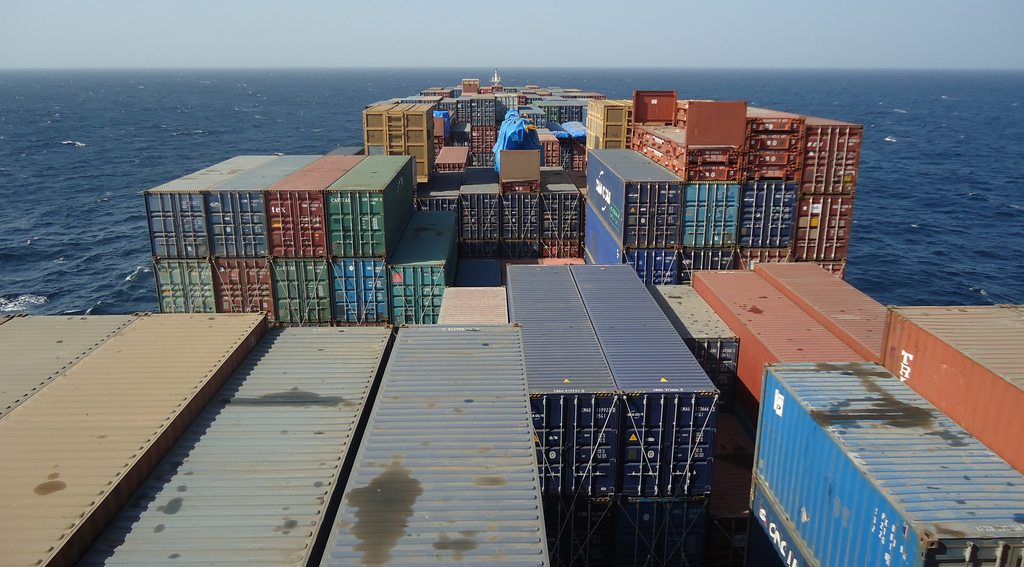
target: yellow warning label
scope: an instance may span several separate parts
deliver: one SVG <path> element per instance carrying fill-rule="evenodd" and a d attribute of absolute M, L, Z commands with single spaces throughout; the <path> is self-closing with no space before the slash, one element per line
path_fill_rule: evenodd
<path fill-rule="evenodd" d="M 661 383 L 666 383 L 668 382 L 667 378 L 663 377 L 660 380 Z"/>
<path fill-rule="evenodd" d="M 633 434 L 631 434 L 628 440 L 631 441 L 637 441 L 638 439 L 638 438 L 635 433 Z"/>
<path fill-rule="evenodd" d="M 568 378 L 564 378 L 563 381 L 563 383 L 569 383 L 572 381 Z"/>
<path fill-rule="evenodd" d="M 534 435 L 534 442 L 539 444 L 539 439 L 537 435 Z"/>

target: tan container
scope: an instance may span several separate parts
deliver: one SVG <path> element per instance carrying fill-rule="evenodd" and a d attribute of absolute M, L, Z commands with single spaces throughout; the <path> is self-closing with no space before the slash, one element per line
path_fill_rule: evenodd
<path fill-rule="evenodd" d="M 884 339 L 883 365 L 1019 471 L 1024 471 L 1024 306 L 1004 306 L 940 307 L 895 307 L 890 309 L 889 320 Z"/>
<path fill-rule="evenodd" d="M 500 182 L 517 181 L 540 181 L 540 152 L 536 150 L 502 150 L 500 156 L 500 167 L 499 178 Z"/>
<path fill-rule="evenodd" d="M 0 563 L 7 565 L 73 565 L 149 474 L 265 332 L 266 316 L 260 315 L 153 315 L 139 318 L 71 368 L 63 376 L 10 412 L 0 423 L 0 553 Z M 172 514 L 177 503 L 168 501 L 166 513 Z"/>
<path fill-rule="evenodd" d="M 590 100 L 588 104 L 587 125 L 587 149 L 629 149 L 632 135 L 633 109 L 633 104 L 631 100 Z"/>
<path fill-rule="evenodd" d="M 426 182 L 434 166 L 435 159 L 433 106 L 428 104 L 397 104 L 385 103 L 367 108 L 363 114 L 364 148 L 365 155 L 409 155 L 416 158 L 417 182 Z"/>
<path fill-rule="evenodd" d="M 502 324 L 508 324 L 507 301 L 505 287 L 451 287 L 446 289 L 442 301 L 438 324 L 471 325 Z"/>

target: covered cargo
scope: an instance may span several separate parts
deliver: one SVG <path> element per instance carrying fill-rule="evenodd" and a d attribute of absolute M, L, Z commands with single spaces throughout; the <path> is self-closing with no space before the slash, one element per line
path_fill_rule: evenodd
<path fill-rule="evenodd" d="M 218 258 L 213 260 L 212 274 L 216 303 L 216 311 L 220 313 L 267 313 L 273 318 L 274 310 L 272 280 L 269 262 L 266 258 L 254 259 L 224 259 Z"/>
<path fill-rule="evenodd" d="M 438 317 L 438 323 L 444 325 L 481 325 L 508 324 L 508 318 L 506 291 L 500 287 L 454 287 L 446 290 L 442 301 L 440 313 Z"/>
<path fill-rule="evenodd" d="M 404 156 L 368 156 L 327 188 L 327 216 L 330 254 L 337 257 L 366 257 L 385 258 L 393 254 L 412 213 L 416 182 L 412 159 Z"/>
<path fill-rule="evenodd" d="M 578 265 L 569 267 L 618 389 L 624 393 L 622 441 L 623 445 L 622 494 L 635 496 L 678 497 L 704 496 L 711 491 L 710 470 L 712 464 L 719 393 L 635 273 L 627 266 Z"/>
<path fill-rule="evenodd" d="M 461 259 L 458 263 L 455 285 L 459 287 L 499 287 L 503 285 L 503 278 L 501 261 L 496 259 Z"/>
<path fill-rule="evenodd" d="M 816 265 L 807 263 L 790 263 L 786 264 L 763 264 L 756 267 L 755 272 L 771 284 L 780 292 L 867 361 L 880 362 L 882 355 L 883 336 L 886 326 L 887 308 L 852 286 Z"/>
<path fill-rule="evenodd" d="M 204 259 L 189 260 L 154 259 L 153 270 L 157 291 L 158 301 L 161 313 L 212 313 L 217 311 L 212 268 L 210 260 Z"/>
<path fill-rule="evenodd" d="M 349 259 L 335 258 L 330 263 L 333 299 L 333 320 L 342 323 L 383 323 L 389 321 L 388 282 L 388 274 L 383 260 L 368 258 L 357 258 Z"/>
<path fill-rule="evenodd" d="M 588 103 L 588 107 L 586 124 L 587 128 L 587 149 L 629 149 L 631 141 L 633 117 L 633 104 L 631 100 L 605 100 L 591 99 Z"/>
<path fill-rule="evenodd" d="M 86 357 L 98 347 L 132 323 L 137 316 L 31 316 L 14 318 L 4 325 L 8 320 L 7 316 L 0 319 L 0 358 L 3 362 L 3 371 L 0 375 L 0 419 L 16 407 Z"/>
<path fill-rule="evenodd" d="M 617 389 L 600 344 L 569 268 L 565 266 L 510 265 L 507 269 L 507 284 L 509 320 L 522 327 L 526 369 L 531 401 L 534 433 L 544 494 L 569 496 L 579 494 L 588 497 L 607 497 L 619 492 L 621 464 L 621 425 Z"/>
<path fill-rule="evenodd" d="M 431 211 L 448 211 L 460 214 L 460 190 L 463 179 L 463 172 L 443 172 L 433 174 L 429 182 L 417 185 L 416 200 L 416 210 Z"/>
<path fill-rule="evenodd" d="M 262 315 L 152 315 L 139 318 L 66 371 L 63 376 L 15 408 L 0 421 L 0 478 L 5 479 L 0 490 L 0 545 L 4 563 L 14 565 L 70 565 L 75 563 L 151 472 L 193 419 L 199 414 L 264 333 L 266 318 Z M 179 502 L 167 501 L 165 511 L 177 511 Z"/>
<path fill-rule="evenodd" d="M 387 103 L 368 107 L 363 113 L 364 148 L 367 156 L 414 156 L 414 181 L 426 182 L 434 168 L 435 156 L 434 139 L 433 104 L 399 104 Z"/>
<path fill-rule="evenodd" d="M 332 321 L 331 302 L 331 293 L 332 279 L 327 261 L 315 259 L 273 259 L 271 265 L 275 318 L 280 323 L 307 325 L 327 325 Z"/>
<path fill-rule="evenodd" d="M 738 239 L 741 198 L 740 185 L 733 183 L 705 182 L 686 184 L 684 189 L 683 204 L 684 213 L 682 218 L 681 241 L 683 246 L 695 248 L 714 248 L 734 245 Z"/>
<path fill-rule="evenodd" d="M 630 150 L 595 150 L 590 153 L 587 172 L 588 203 L 604 220 L 615 240 L 628 248 L 668 248 L 679 244 L 680 207 L 682 202 L 683 184 L 681 179 L 644 156 Z"/>
<path fill-rule="evenodd" d="M 793 238 L 796 210 L 798 184 L 779 181 L 758 181 L 744 183 L 742 187 L 742 215 L 740 219 L 739 245 L 745 247 L 780 248 L 788 246 Z"/>
<path fill-rule="evenodd" d="M 739 350 L 739 339 L 690 285 L 658 285 L 649 287 L 650 292 L 705 372 L 719 390 L 723 407 L 731 407 L 734 397 L 736 384 L 736 373 Z"/>
<path fill-rule="evenodd" d="M 314 257 L 323 258 L 328 256 L 327 225 L 325 210 L 325 190 L 361 161 L 364 156 L 327 155 L 268 187 L 264 195 L 268 218 L 269 255 L 276 257 Z"/>
<path fill-rule="evenodd" d="M 267 223 L 265 199 L 263 192 L 270 186 L 316 160 L 319 156 L 305 155 L 279 157 L 234 176 L 211 188 L 205 195 L 205 200 L 213 257 L 262 257 L 267 255 L 268 247 L 266 231 Z"/>
<path fill-rule="evenodd" d="M 454 214 L 442 211 L 434 212 L 421 211 L 413 214 L 401 242 L 389 263 L 391 310 L 391 320 L 394 325 L 413 324 L 433 324 L 437 321 L 445 288 L 454 284 L 458 258 L 457 220 Z"/>
<path fill-rule="evenodd" d="M 738 337 L 742 346 L 738 357 L 736 401 L 737 407 L 751 419 L 757 416 L 764 370 L 767 364 L 782 362 L 841 362 L 862 361 L 863 357 L 847 346 L 759 275 L 748 271 L 708 271 L 695 274 L 692 286 Z"/>
<path fill-rule="evenodd" d="M 501 211 L 500 190 L 497 173 L 490 167 L 471 167 L 466 170 L 463 184 L 460 190 L 461 209 L 460 238 L 463 254 L 469 257 L 489 258 L 498 256 L 501 225 Z"/>
<path fill-rule="evenodd" d="M 537 464 L 533 448 L 522 341 L 518 327 L 504 326 L 455 327 L 441 326 L 404 328 L 399 333 L 329 535 L 321 566 L 439 564 L 501 564 L 545 567 L 549 565 Z"/>
<path fill-rule="evenodd" d="M 1024 477 L 883 367 L 865 363 L 839 364 L 786 364 L 767 368 L 763 396 L 771 402 L 759 419 L 755 473 L 758 484 L 791 530 L 790 537 L 809 553 L 802 559 L 810 566 L 884 567 L 958 565 L 993 566 L 1015 565 L 1024 560 L 1024 527 L 1020 523 L 1024 502 Z M 801 474 L 792 473 L 797 462 Z"/>
<path fill-rule="evenodd" d="M 246 171 L 277 158 L 273 156 L 238 156 L 223 162 L 161 185 L 145 192 L 146 213 L 148 221 L 152 254 L 159 258 L 205 258 L 211 255 L 211 251 L 203 192 Z"/>
<path fill-rule="evenodd" d="M 1000 305 L 961 307 L 895 307 L 890 309 L 881 362 L 909 386 L 1018 470 L 1024 473 L 1024 440 L 1020 437 L 1024 429 L 1024 383 L 1024 306 Z"/>
<path fill-rule="evenodd" d="M 203 563 L 215 565 L 304 565 L 316 558 L 318 534 L 330 521 L 331 494 L 344 487 L 361 430 L 361 418 L 383 367 L 383 357 L 390 340 L 390 328 L 313 329 L 290 328 L 271 331 L 199 416 L 77 565 L 150 565 L 158 563 Z"/>
<path fill-rule="evenodd" d="M 813 117 L 806 117 L 806 137 L 801 190 L 802 194 L 849 194 L 855 193 L 863 134 L 863 126 L 839 121 Z"/>
<path fill-rule="evenodd" d="M 847 258 L 853 219 L 854 196 L 850 195 L 804 195 L 800 197 L 798 205 L 796 234 L 793 246 L 794 257 L 798 260 L 811 260 L 833 262 L 843 261 Z"/>

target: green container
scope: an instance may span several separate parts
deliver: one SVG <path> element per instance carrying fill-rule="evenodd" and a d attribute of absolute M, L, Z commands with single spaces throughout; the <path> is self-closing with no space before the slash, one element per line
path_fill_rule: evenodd
<path fill-rule="evenodd" d="M 272 264 L 272 277 L 276 318 L 278 322 L 299 325 L 325 325 L 331 322 L 331 280 L 327 261 L 315 259 L 273 259 Z"/>
<path fill-rule="evenodd" d="M 212 270 L 209 260 L 162 260 L 155 260 L 153 272 L 155 276 L 161 313 L 212 313 L 216 312 Z"/>
<path fill-rule="evenodd" d="M 455 276 L 457 260 L 457 218 L 454 213 L 446 211 L 424 211 L 414 213 L 389 266 L 391 299 L 391 320 L 393 324 L 433 324 L 437 322 L 445 287 L 453 285 Z"/>
<path fill-rule="evenodd" d="M 332 256 L 350 258 L 388 258 L 396 249 L 414 208 L 415 184 L 415 159 L 409 156 L 368 156 L 334 183 L 327 190 L 327 213 L 329 248 Z"/>

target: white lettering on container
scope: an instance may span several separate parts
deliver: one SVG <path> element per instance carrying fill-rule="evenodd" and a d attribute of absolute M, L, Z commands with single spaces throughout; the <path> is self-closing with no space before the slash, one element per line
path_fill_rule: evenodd
<path fill-rule="evenodd" d="M 774 393 L 774 397 L 773 408 L 775 412 L 779 417 L 783 417 L 783 411 L 785 398 L 777 388 Z"/>
<path fill-rule="evenodd" d="M 609 205 L 611 201 L 611 195 L 610 191 L 603 183 L 599 178 L 595 184 L 595 190 L 602 198 Z"/>
<path fill-rule="evenodd" d="M 776 524 L 767 520 L 767 513 L 763 507 L 758 510 L 759 519 L 766 529 L 770 539 L 775 547 L 783 558 L 785 567 L 799 567 L 799 560 L 791 553 L 789 543 L 784 539 Z"/>
<path fill-rule="evenodd" d="M 911 369 L 910 362 L 914 360 L 914 355 L 904 350 L 900 352 L 902 356 L 899 373 L 899 377 L 901 381 L 905 382 L 911 378 Z"/>

